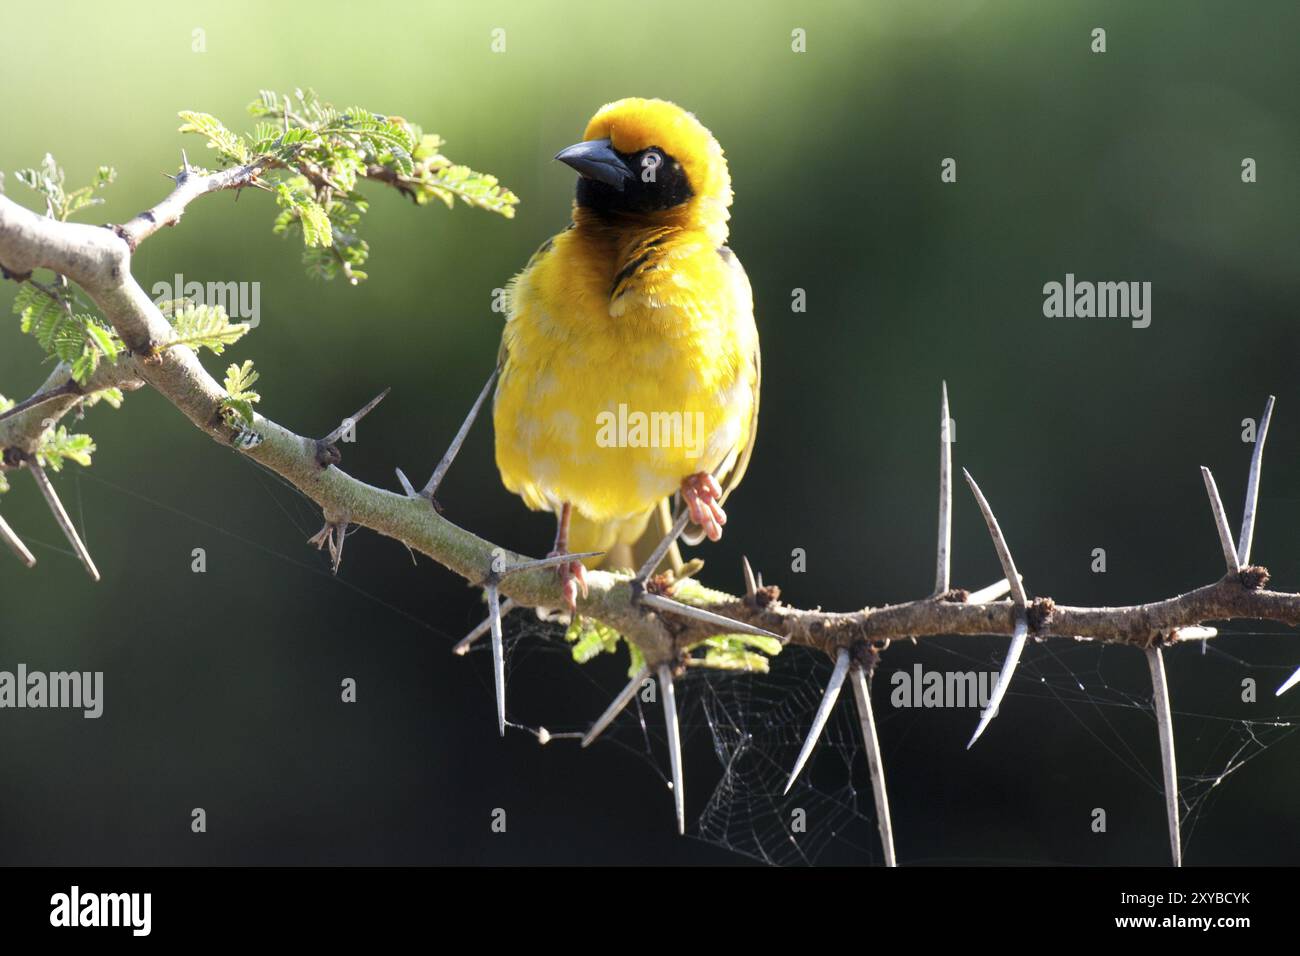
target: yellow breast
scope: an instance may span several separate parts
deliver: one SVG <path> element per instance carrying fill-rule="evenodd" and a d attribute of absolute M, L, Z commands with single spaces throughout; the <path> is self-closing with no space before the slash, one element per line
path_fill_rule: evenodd
<path fill-rule="evenodd" d="M 749 284 L 730 251 L 717 249 L 705 234 L 669 228 L 623 241 L 570 229 L 549 242 L 512 284 L 494 411 L 496 458 L 505 485 L 532 508 L 553 510 L 566 501 L 591 522 L 606 522 L 639 517 L 678 488 L 683 478 L 701 471 L 719 472 L 731 468 L 751 436 L 757 407 L 758 349 Z"/>

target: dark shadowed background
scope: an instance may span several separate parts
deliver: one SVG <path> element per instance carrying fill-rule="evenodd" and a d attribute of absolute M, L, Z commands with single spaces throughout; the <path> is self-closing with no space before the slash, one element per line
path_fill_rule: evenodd
<path fill-rule="evenodd" d="M 738 589 L 743 553 L 794 603 L 844 609 L 920 596 L 932 586 L 939 386 L 947 379 L 958 429 L 955 453 L 991 498 L 1031 591 L 1071 604 L 1120 604 L 1166 597 L 1217 578 L 1222 562 L 1197 465 L 1213 467 L 1235 525 L 1251 451 L 1240 425 L 1277 395 L 1254 551 L 1281 589 L 1300 590 L 1300 389 L 1296 381 L 1299 199 L 1295 4 L 907 3 L 662 3 L 313 4 L 309 14 L 257 3 L 52 3 L 0 32 L 0 163 L 11 198 L 30 199 L 11 172 L 53 153 L 77 185 L 106 163 L 120 174 L 91 221 L 121 221 L 162 196 L 182 145 L 201 163 L 201 141 L 176 133 L 178 109 L 206 110 L 242 131 L 256 90 L 313 86 L 325 99 L 405 116 L 444 136 L 451 157 L 497 175 L 523 198 L 513 222 L 471 209 L 418 208 L 378 188 L 363 234 L 372 244 L 371 279 L 357 288 L 305 278 L 297 240 L 273 237 L 269 196 L 209 196 L 139 250 L 134 271 L 145 288 L 172 277 L 261 283 L 261 326 L 209 369 L 255 357 L 265 413 L 304 434 L 322 434 L 386 385 L 394 391 L 343 452 L 351 474 L 393 488 L 395 465 L 421 480 L 435 464 L 494 360 L 501 324 L 491 296 L 567 218 L 574 174 L 551 160 L 602 103 L 625 95 L 665 96 L 695 111 L 727 149 L 736 191 L 731 242 L 752 279 L 764 354 L 763 414 L 756 454 L 721 544 L 703 548 L 706 582 Z M 156 394 L 142 390 L 118 412 L 96 407 L 81 425 L 99 444 L 92 470 L 72 466 L 56 480 L 105 577 L 90 584 L 24 474 L 0 508 L 40 558 L 33 571 L 0 554 L 0 668 L 103 670 L 105 715 L 0 710 L 0 861 L 8 863 L 734 863 L 746 857 L 674 833 L 664 751 L 638 756 L 636 728 L 590 751 L 516 730 L 497 739 L 488 655 L 451 656 L 450 645 L 482 616 L 476 594 L 449 573 L 366 531 L 351 536 L 338 579 L 305 543 L 320 517 L 288 487 L 202 435 Z M 887 712 L 881 726 L 901 862 L 1161 863 L 1168 859 L 1154 723 L 1142 705 L 1146 668 L 1139 652 L 1030 644 L 1023 676 L 980 745 L 965 752 L 975 712 Z M 1240 623 L 1206 656 L 1187 646 L 1167 654 L 1184 782 L 1197 795 L 1187 863 L 1297 863 L 1300 740 L 1283 725 L 1238 768 L 1232 743 L 1270 722 L 1297 721 L 1300 690 L 1278 701 L 1271 692 L 1300 660 L 1300 639 Z M 625 654 L 577 667 L 552 640 L 528 638 L 511 654 L 510 717 L 532 728 L 579 730 L 621 685 Z M 511 548 L 544 554 L 553 526 L 499 486 L 486 420 L 475 431 L 439 495 L 451 519 Z M 1152 324 L 1044 318 L 1041 287 L 1065 277 L 1152 282 Z M 965 486 L 956 492 L 954 582 L 978 588 L 1000 575 L 989 539 Z M 911 665 L 999 667 L 1006 640 L 943 640 L 889 650 L 878 680 Z M 0 393 L 22 399 L 44 379 L 39 350 L 12 318 L 0 328 Z M 689 715 L 687 809 L 696 817 L 722 773 L 702 715 Z M 1034 675 L 1063 653 L 1086 690 L 1072 706 L 1036 689 Z M 873 854 L 830 839 L 823 861 L 866 862 Z M 339 702 L 342 678 L 358 681 L 359 702 Z M 207 810 L 208 833 L 189 832 L 193 807 Z M 1240 701 L 1244 677 L 1259 681 L 1259 703 Z M 958 183 L 940 183 L 943 158 L 957 159 Z M 1107 29 L 1107 53 L 1090 52 L 1092 28 Z M 1094 807 L 1108 810 L 1108 833 L 1090 831 Z M 206 548 L 207 574 L 191 573 L 191 550 Z M 1257 160 L 1258 183 L 1241 182 L 1242 158 Z M 506 834 L 489 830 L 494 807 L 508 811 Z M 791 29 L 806 29 L 807 53 L 791 52 Z M 506 53 L 490 52 L 492 29 L 505 28 Z M 1089 570 L 1097 547 L 1107 550 L 1108 573 Z M 807 313 L 791 313 L 793 289 L 806 290 Z M 807 572 L 791 572 L 793 548 L 806 549 Z M 16 287 L 0 287 L 5 316 Z"/>

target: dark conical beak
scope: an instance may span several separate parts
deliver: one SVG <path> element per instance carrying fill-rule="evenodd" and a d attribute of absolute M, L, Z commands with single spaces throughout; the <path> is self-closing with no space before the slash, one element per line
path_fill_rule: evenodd
<path fill-rule="evenodd" d="M 583 177 L 601 182 L 613 187 L 621 192 L 633 174 L 623 159 L 612 147 L 611 141 L 607 138 L 582 142 L 566 148 L 556 154 L 555 159 L 565 163 L 573 168 Z"/>

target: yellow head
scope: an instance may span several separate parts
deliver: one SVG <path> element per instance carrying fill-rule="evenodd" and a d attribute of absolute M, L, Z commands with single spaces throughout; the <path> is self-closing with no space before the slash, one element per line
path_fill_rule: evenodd
<path fill-rule="evenodd" d="M 576 204 L 599 218 L 621 221 L 630 219 L 669 223 L 719 232 L 724 239 L 732 196 L 728 167 L 720 145 L 694 115 L 670 102 L 656 99 L 627 98 L 603 106 L 589 122 L 582 142 L 561 151 L 556 157 L 580 172 Z"/>

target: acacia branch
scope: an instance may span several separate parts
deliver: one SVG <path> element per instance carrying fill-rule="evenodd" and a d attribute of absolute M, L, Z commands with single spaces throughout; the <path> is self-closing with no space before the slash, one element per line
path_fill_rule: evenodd
<path fill-rule="evenodd" d="M 191 201 L 208 193 L 249 184 L 258 171 L 255 165 L 209 174 L 182 172 L 173 191 L 157 205 L 115 229 L 48 220 L 0 195 L 0 262 L 7 276 L 26 279 L 37 268 L 51 269 L 83 287 L 131 351 L 129 373 L 154 387 L 204 433 L 277 473 L 320 506 L 328 523 L 360 525 L 401 542 L 476 585 L 489 580 L 494 554 L 511 565 L 529 560 L 466 531 L 438 513 L 427 498 L 394 493 L 362 482 L 320 459 L 318 443 L 257 414 L 251 429 L 262 441 L 234 446 L 236 435 L 221 413 L 225 391 L 185 345 L 170 345 L 172 327 L 130 273 L 133 248 L 163 226 L 177 222 Z M 1012 601 L 968 603 L 966 592 L 953 591 L 920 600 L 844 613 L 797 609 L 781 603 L 774 587 L 708 604 L 713 613 L 780 634 L 786 642 L 831 653 L 897 639 L 950 635 L 1013 635 L 1020 610 Z M 1265 591 L 1266 571 L 1252 567 L 1171 599 L 1127 607 L 1068 607 L 1040 597 L 1028 607 L 1030 633 L 1037 638 L 1070 638 L 1144 647 L 1206 637 L 1205 622 L 1239 619 L 1267 620 L 1300 626 L 1300 594 Z M 638 598 L 628 574 L 594 571 L 588 575 L 589 593 L 579 601 L 579 611 L 616 629 L 640 648 L 651 664 L 678 661 L 683 650 L 716 633 L 718 625 L 649 610 Z M 30 453 L 44 421 L 69 411 L 77 398 L 69 393 L 0 423 L 0 451 Z M 505 576 L 496 586 L 517 607 L 558 607 L 562 599 L 553 571 L 540 566 Z"/>
<path fill-rule="evenodd" d="M 176 188 L 158 204 L 138 214 L 125 224 L 113 228 L 133 252 L 143 240 L 162 228 L 177 225 L 190 202 L 202 195 L 227 189 L 239 189 L 254 184 L 259 173 L 267 169 L 270 164 L 266 159 L 214 173 L 200 174 L 191 168 L 186 158 L 181 170 L 175 178 Z"/>
<path fill-rule="evenodd" d="M 145 384 L 139 374 L 136 362 L 130 355 L 122 354 L 113 362 L 102 362 L 83 385 L 77 383 L 67 362 L 59 362 L 33 395 L 0 414 L 0 451 L 6 452 L 0 459 L 0 468 L 15 467 L 35 452 L 44 431 L 73 409 L 84 399 L 98 392 L 114 388 L 132 392 Z"/>

